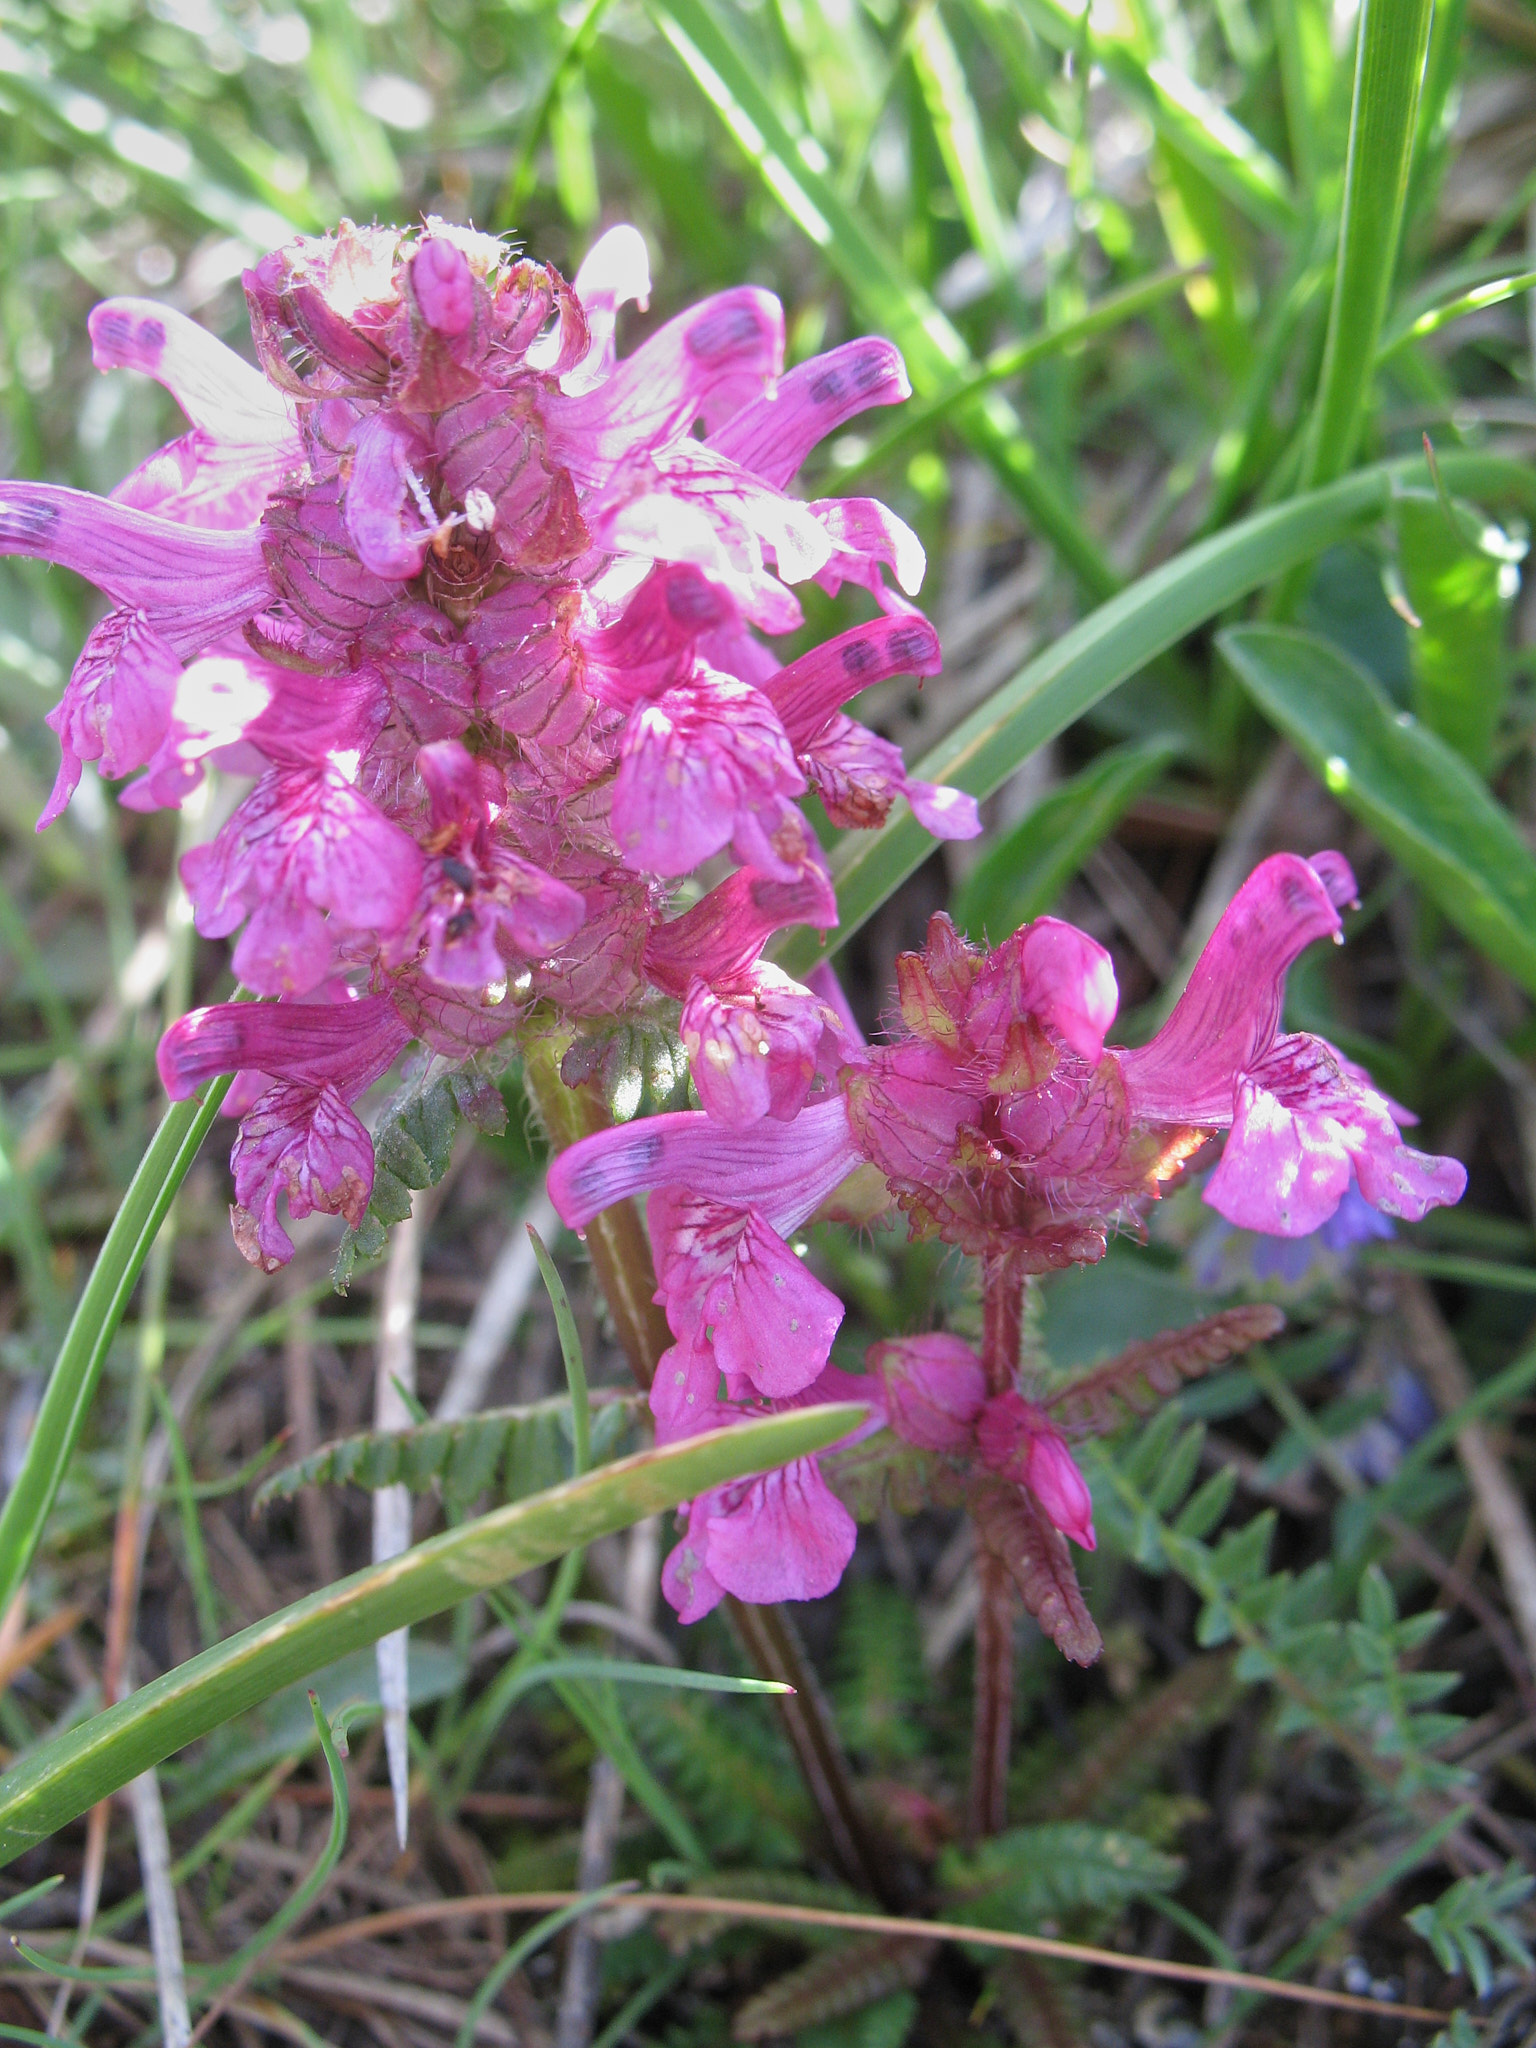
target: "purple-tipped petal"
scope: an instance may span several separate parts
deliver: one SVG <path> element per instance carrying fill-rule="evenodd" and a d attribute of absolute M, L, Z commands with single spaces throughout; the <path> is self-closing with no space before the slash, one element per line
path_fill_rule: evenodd
<path fill-rule="evenodd" d="M 774 394 L 753 399 L 710 438 L 712 447 L 779 489 L 787 486 L 813 448 L 827 435 L 867 408 L 903 402 L 912 392 L 900 353 L 893 344 L 878 337 L 861 337 L 802 363 L 782 377 Z"/>
<path fill-rule="evenodd" d="M 1236 1083 L 1276 1039 L 1287 970 L 1310 943 L 1341 930 L 1329 883 L 1339 887 L 1341 862 L 1320 872 L 1298 856 L 1281 853 L 1266 860 L 1250 875 L 1220 920 L 1170 1018 L 1148 1045 L 1122 1056 L 1121 1064 L 1133 1113 L 1151 1122 L 1224 1126 L 1233 1118 Z"/>
<path fill-rule="evenodd" d="M 834 637 L 780 670 L 765 689 L 795 747 L 801 751 L 812 743 L 845 701 L 868 687 L 897 674 L 932 676 L 941 672 L 943 658 L 936 630 L 919 614 L 878 619 Z"/>
<path fill-rule="evenodd" d="M 713 986 L 729 985 L 744 975 L 757 960 L 768 937 L 791 924 L 803 922 L 824 930 L 836 923 L 836 898 L 829 878 L 821 867 L 807 866 L 792 881 L 781 881 L 746 868 L 736 870 L 681 916 L 653 929 L 646 943 L 646 973 L 660 990 L 679 998 L 686 995 L 695 977 Z"/>
<path fill-rule="evenodd" d="M 197 652 L 269 606 L 273 594 L 258 531 L 194 529 L 65 487 L 7 481 L 0 485 L 0 555 L 16 553 L 76 570 L 128 611 L 139 613 L 181 657 Z"/>
<path fill-rule="evenodd" d="M 376 995 L 339 1002 L 226 1003 L 198 1010 L 181 1017 L 161 1039 L 156 1058 L 162 1084 L 171 1100 L 185 1099 L 210 1078 L 243 1070 L 259 1071 L 284 1081 L 333 1086 L 346 1100 L 353 1100 L 390 1066 L 412 1036 L 388 996 Z"/>
<path fill-rule="evenodd" d="M 296 424 L 289 402 L 257 371 L 205 329 L 172 308 L 141 298 L 117 297 L 98 303 L 87 320 L 96 369 L 128 368 L 150 376 L 170 392 L 190 422 L 215 441 L 274 446 L 298 452 Z"/>
<path fill-rule="evenodd" d="M 790 1126 L 769 1119 L 741 1131 L 726 1130 L 702 1112 L 673 1112 L 595 1134 L 560 1153 L 549 1169 L 548 1188 L 555 1207 L 569 1228 L 578 1230 L 612 1203 L 644 1191 L 676 1186 L 727 1204 L 757 1206 L 776 1230 L 791 1229 L 806 1218 L 860 1160 L 851 1139 L 841 1096 L 808 1104 Z"/>

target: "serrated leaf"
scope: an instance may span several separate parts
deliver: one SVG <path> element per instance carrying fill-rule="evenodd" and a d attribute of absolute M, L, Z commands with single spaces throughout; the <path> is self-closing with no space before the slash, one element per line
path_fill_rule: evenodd
<path fill-rule="evenodd" d="M 377 1165 L 369 1207 L 369 1217 L 385 1228 L 404 1220 L 411 1213 L 412 1195 L 409 1185 L 381 1162 Z"/>
<path fill-rule="evenodd" d="M 1217 643 L 1259 708 L 1306 758 L 1342 806 L 1363 822 L 1435 900 L 1450 921 L 1525 987 L 1536 994 L 1536 862 L 1514 822 L 1463 759 L 1411 715 L 1398 712 L 1371 677 L 1324 638 L 1293 629 L 1250 625 L 1226 630 Z"/>
<path fill-rule="evenodd" d="M 1208 1478 L 1186 1503 L 1173 1523 L 1173 1532 L 1179 1536 L 1203 1541 L 1224 1517 L 1236 1490 L 1239 1478 L 1234 1467 L 1222 1466 Z"/>
<path fill-rule="evenodd" d="M 1085 1666 L 1094 1662 L 1102 1651 L 1102 1639 L 1083 1598 L 1065 1537 L 1050 1524 L 1031 1496 L 1022 1489 L 989 1477 L 974 1483 L 967 1498 L 980 1543 L 1006 1566 L 1025 1606 L 1043 1632 L 1069 1660 Z"/>
<path fill-rule="evenodd" d="M 486 1411 L 457 1421 L 426 1424 L 394 1432 L 364 1432 L 330 1443 L 266 1479 L 254 1501 L 260 1509 L 309 1485 L 351 1483 L 372 1491 L 401 1483 L 419 1494 L 440 1480 L 445 1496 L 465 1503 L 477 1498 L 504 1466 L 504 1498 L 515 1500 L 559 1484 L 569 1467 L 573 1430 L 570 1397 L 558 1396 L 536 1404 Z M 639 1394 L 595 1401 L 592 1411 L 592 1454 L 595 1462 L 612 1461 L 631 1436 L 644 1402 Z"/>
<path fill-rule="evenodd" d="M 950 1849 L 941 1859 L 938 1876 L 946 1898 L 943 1916 L 987 1926 L 1030 1928 L 1047 1916 L 1075 1909 L 1113 1910 L 1148 1894 L 1176 1889 L 1182 1874 L 1182 1860 L 1157 1850 L 1136 1834 L 1079 1822 L 1052 1822 L 1008 1830 L 968 1854 Z"/>
<path fill-rule="evenodd" d="M 840 1943 L 818 1954 L 756 1994 L 739 2010 L 733 2028 L 733 2038 L 744 2043 L 792 2033 L 855 2013 L 924 1982 L 938 1949 L 939 1943 L 875 1936 Z"/>
<path fill-rule="evenodd" d="M 1253 1304 L 1222 1311 L 1191 1326 L 1130 1345 L 1112 1359 L 1046 1395 L 1043 1402 L 1055 1424 L 1069 1440 L 1110 1431 L 1131 1417 L 1147 1414 L 1191 1380 L 1277 1334 L 1284 1325 L 1284 1315 L 1270 1304 Z"/>

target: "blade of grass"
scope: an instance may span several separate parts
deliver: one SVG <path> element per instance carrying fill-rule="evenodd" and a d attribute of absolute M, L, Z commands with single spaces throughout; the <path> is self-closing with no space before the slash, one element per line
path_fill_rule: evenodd
<path fill-rule="evenodd" d="M 1302 488 L 1328 483 L 1348 469 L 1360 437 L 1374 375 L 1379 341 L 1397 259 L 1434 0 L 1362 0 L 1340 240 L 1324 359 L 1301 476 Z"/>
<path fill-rule="evenodd" d="M 1291 741 L 1342 806 L 1360 820 L 1430 894 L 1453 924 L 1526 988 L 1536 993 L 1536 863 L 1512 817 L 1494 799 L 1475 770 L 1427 727 L 1400 713 L 1372 678 L 1326 639 L 1289 628 L 1251 626 L 1227 629 L 1216 643 L 1258 708 Z"/>
<path fill-rule="evenodd" d="M 487 1974 L 468 2003 L 462 2023 L 455 2037 L 454 2048 L 473 2048 L 479 2022 L 506 1981 L 526 1960 L 570 1923 L 629 1888 L 632 1881 L 619 1881 L 605 1886 L 553 1911 L 537 1922 L 512 1945 Z"/>
<path fill-rule="evenodd" d="M 231 1076 L 213 1081 L 203 1095 L 172 1106 L 162 1121 L 126 1193 L 71 1320 L 45 1391 L 22 1468 L 0 1512 L 0 1613 L 5 1611 L 28 1571 L 63 1476 L 83 1428 L 108 1351 L 153 1242 L 230 1085 Z"/>
<path fill-rule="evenodd" d="M 994 285 L 1010 289 L 1012 281 L 1009 253 L 1010 232 L 994 188 L 987 156 L 985 134 L 959 57 L 936 3 L 917 11 L 909 48 L 932 131 L 973 245 L 985 260 Z"/>
<path fill-rule="evenodd" d="M 0 1863 L 11 1859 L 150 1766 L 271 1694 L 397 1627 L 415 1624 L 572 1549 L 736 1477 L 750 1476 L 827 1446 L 856 1427 L 866 1411 L 859 1404 L 840 1404 L 770 1417 L 643 1453 L 440 1534 L 382 1566 L 367 1568 L 261 1621 L 146 1686 L 118 1706 L 40 1746 L 0 1778 Z"/>
<path fill-rule="evenodd" d="M 1098 300 L 1077 317 L 1048 328 L 1028 341 L 1006 345 L 991 352 L 976 370 L 930 400 L 903 406 L 898 424 L 853 463 L 834 472 L 831 481 L 840 493 L 848 493 L 852 485 L 885 466 L 902 447 L 955 415 L 966 403 L 987 389 L 1145 313 L 1177 292 L 1192 278 L 1200 274 L 1201 266 L 1175 266 L 1155 273 Z"/>
<path fill-rule="evenodd" d="M 915 390 L 935 397 L 975 367 L 964 341 L 943 312 L 841 199 L 824 169 L 824 152 L 809 138 L 795 132 L 774 106 L 751 63 L 707 0 L 651 0 L 659 26 L 696 83 L 784 209 L 825 255 L 869 325 L 887 334 L 902 349 Z M 1044 466 L 1013 408 L 995 392 L 982 394 L 959 412 L 958 428 L 1091 596 L 1105 597 L 1120 581 Z"/>
<path fill-rule="evenodd" d="M 980 799 L 995 791 L 1023 760 L 1164 651 L 1263 584 L 1314 556 L 1387 510 L 1394 481 L 1423 481 L 1429 473 L 1421 458 L 1364 469 L 1321 490 L 1260 511 L 1162 564 L 1081 621 L 1005 683 L 912 768 L 912 775 L 962 788 Z M 831 858 L 838 891 L 839 925 L 824 946 L 810 933 L 797 933 L 772 955 L 787 972 L 802 977 L 847 940 L 934 850 L 934 843 L 905 809 L 875 833 L 845 836 Z M 1534 480 L 1519 464 L 1473 455 L 1441 458 L 1447 484 L 1475 496 L 1512 494 L 1528 506 Z"/>

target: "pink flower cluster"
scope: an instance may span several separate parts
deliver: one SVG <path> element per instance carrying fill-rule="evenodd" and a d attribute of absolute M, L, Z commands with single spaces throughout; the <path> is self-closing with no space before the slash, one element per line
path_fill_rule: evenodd
<path fill-rule="evenodd" d="M 234 965 L 246 988 L 277 1003 L 196 1012 L 166 1035 L 160 1069 L 173 1096 L 240 1067 L 236 1232 L 245 1254 L 270 1269 L 292 1255 L 277 1204 L 362 1218 L 373 1182 L 373 1147 L 353 1105 L 413 1037 L 459 1061 L 514 1034 L 535 1006 L 578 1023 L 676 999 L 704 1102 L 727 1124 L 791 1117 L 835 1064 L 836 1020 L 818 998 L 759 961 L 764 940 L 786 922 L 834 923 L 831 880 L 799 800 L 814 789 L 836 825 L 871 827 L 903 795 L 930 830 L 953 838 L 980 829 L 970 798 L 908 780 L 898 750 L 845 715 L 844 701 L 884 677 L 938 672 L 937 635 L 907 599 L 923 576 L 922 548 L 901 521 L 875 500 L 801 501 L 787 487 L 814 444 L 855 414 L 908 395 L 900 355 L 880 339 L 858 339 L 785 373 L 781 306 L 751 286 L 726 291 L 675 317 L 621 362 L 613 341 L 618 310 L 650 291 L 644 244 L 630 227 L 604 234 L 572 283 L 489 237 L 431 220 L 420 231 L 352 227 L 279 249 L 245 276 L 259 371 L 172 310 L 130 298 L 100 304 L 90 319 L 95 362 L 157 377 L 191 422 L 104 501 L 47 483 L 0 485 L 0 549 L 70 566 L 110 597 L 51 718 L 63 759 L 42 823 L 60 814 L 88 761 L 129 782 L 121 800 L 138 810 L 179 805 L 212 764 L 255 780 L 217 836 L 182 864 L 199 931 L 235 940 Z M 767 644 L 804 623 L 792 584 L 872 592 L 880 615 L 784 665 Z M 669 923 L 676 883 L 727 849 L 739 865 L 727 880 Z"/>
<path fill-rule="evenodd" d="M 1341 935 L 1340 908 L 1354 900 L 1354 878 L 1339 854 L 1266 859 L 1232 901 L 1162 1031 L 1135 1051 L 1105 1047 L 1119 999 L 1109 955 L 1089 936 L 1053 918 L 1038 919 L 988 953 L 964 941 L 943 915 L 932 920 L 927 949 L 898 962 L 901 1036 L 869 1047 L 842 1028 L 835 1075 L 811 1094 L 792 1123 L 677 1113 L 584 1139 L 554 1162 L 549 1190 L 565 1222 L 577 1229 L 615 1200 L 647 1190 L 660 1293 L 676 1342 L 659 1367 L 650 1402 L 663 1440 L 763 1409 L 856 1393 L 871 1402 L 871 1423 L 1024 1487 L 1057 1530 L 1092 1548 L 1091 1501 L 1060 1429 L 1018 1386 L 994 1392 L 970 1350 L 944 1334 L 876 1347 L 863 1380 L 829 1365 L 843 1306 L 803 1265 L 788 1240 L 815 1212 L 871 1215 L 883 1198 L 906 1212 L 911 1228 L 981 1257 L 994 1277 L 1098 1260 L 1113 1229 L 1137 1229 L 1160 1190 L 1217 1131 L 1228 1136 L 1203 1198 L 1232 1222 L 1288 1239 L 1308 1234 L 1330 1218 L 1352 1186 L 1378 1211 L 1413 1220 L 1463 1194 L 1465 1169 L 1409 1147 L 1398 1127 L 1413 1120 L 1324 1039 L 1280 1030 L 1286 971 L 1310 942 Z M 853 1548 L 853 1521 L 810 1458 L 782 1473 L 696 1501 L 664 1579 L 670 1599 L 691 1620 L 728 1592 L 749 1600 L 814 1597 L 835 1585 Z"/>

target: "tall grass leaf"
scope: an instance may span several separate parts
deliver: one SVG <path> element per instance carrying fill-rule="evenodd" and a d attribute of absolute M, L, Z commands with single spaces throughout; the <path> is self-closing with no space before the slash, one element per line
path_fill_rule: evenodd
<path fill-rule="evenodd" d="M 976 941 L 996 944 L 1024 923 L 1050 910 L 1064 887 L 1097 845 L 1113 830 L 1133 802 L 1181 751 L 1176 740 L 1159 737 L 1111 748 L 1041 800 L 1028 815 L 996 841 L 966 877 L 953 900 L 950 912 L 957 925 Z"/>
<path fill-rule="evenodd" d="M 1086 29 L 1083 13 L 1060 0 L 1020 0 L 1020 10 L 1042 39 L 1063 52 L 1076 51 L 1086 38 L 1090 62 L 1098 64 L 1126 98 L 1143 111 L 1162 140 L 1199 168 L 1255 225 L 1284 236 L 1300 225 L 1300 214 L 1286 171 L 1216 99 L 1162 55 L 1145 55 L 1126 39 Z"/>
<path fill-rule="evenodd" d="M 1369 829 L 1440 906 L 1450 921 L 1521 984 L 1536 993 L 1536 862 L 1517 827 L 1465 761 L 1424 725 L 1394 707 L 1374 679 L 1325 639 L 1293 629 L 1250 625 L 1221 633 L 1217 644 L 1258 707 L 1309 762 L 1339 803 Z"/>
<path fill-rule="evenodd" d="M 42 1400 L 23 1463 L 0 1511 L 0 1611 L 5 1611 L 27 1574 L 60 1484 L 83 1429 L 110 1346 L 157 1233 L 226 1094 L 232 1076 L 213 1081 L 203 1095 L 170 1106 L 125 1195 L 71 1319 Z"/>
<path fill-rule="evenodd" d="M 987 158 L 986 138 L 957 52 L 936 4 L 917 15 L 910 39 L 910 54 L 937 144 L 974 247 L 983 257 L 996 287 L 1010 283 L 1009 228 L 995 191 Z"/>
<path fill-rule="evenodd" d="M 847 206 L 822 168 L 824 154 L 810 138 L 794 133 L 763 87 L 758 74 L 707 0 L 651 0 L 660 27 L 692 77 L 788 214 L 821 250 L 870 326 L 885 333 L 902 349 L 915 390 L 935 396 L 976 367 L 962 339 L 945 314 Z M 1117 588 L 1119 579 L 1043 464 L 1012 406 L 992 391 L 961 410 L 957 429 L 994 469 L 1002 485 L 1092 596 L 1103 598 Z"/>
<path fill-rule="evenodd" d="M 1340 540 L 1386 507 L 1391 471 L 1381 468 L 1359 473 L 1327 489 L 1253 515 L 1156 568 L 1072 628 L 989 697 L 913 768 L 914 775 L 959 786 L 980 799 L 994 792 L 1026 758 L 1161 653 L 1257 587 Z M 844 839 L 832 858 L 841 920 L 830 944 L 841 946 L 933 851 L 933 841 L 905 810 L 877 832 Z M 788 973 L 804 975 L 824 952 L 816 936 L 801 933 L 789 940 L 774 956 Z"/>
<path fill-rule="evenodd" d="M 147 1685 L 123 1702 L 31 1752 L 0 1779 L 0 1863 L 7 1862 L 184 1745 L 336 1658 L 456 1605 L 471 1593 L 496 1587 L 542 1563 L 728 1481 L 769 1469 L 827 1446 L 856 1427 L 866 1411 L 857 1403 L 790 1412 L 646 1452 L 438 1535 L 383 1564 L 362 1570 L 264 1619 Z"/>
<path fill-rule="evenodd" d="M 1359 440 L 1374 375 L 1378 344 L 1397 261 L 1425 62 L 1433 0 L 1361 0 L 1357 63 L 1339 249 L 1328 335 L 1302 475 L 1303 485 L 1325 483 L 1348 468 Z"/>
<path fill-rule="evenodd" d="M 1405 600 L 1418 622 L 1410 631 L 1408 642 L 1414 708 L 1425 724 L 1480 772 L 1488 772 L 1507 696 L 1505 633 L 1507 615 L 1519 582 L 1516 563 L 1525 551 L 1468 504 L 1455 505 L 1435 492 L 1403 491 L 1393 506 L 1398 571 Z"/>

